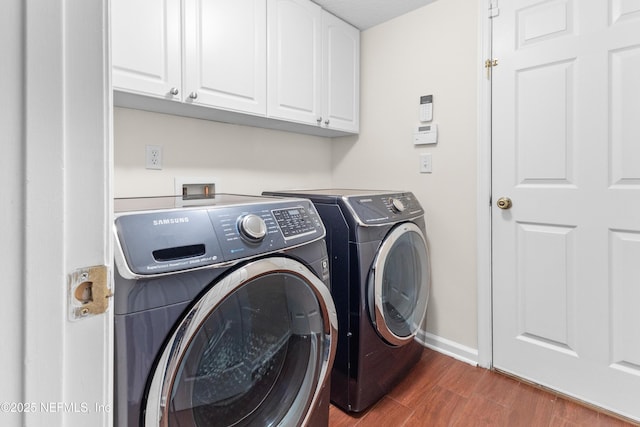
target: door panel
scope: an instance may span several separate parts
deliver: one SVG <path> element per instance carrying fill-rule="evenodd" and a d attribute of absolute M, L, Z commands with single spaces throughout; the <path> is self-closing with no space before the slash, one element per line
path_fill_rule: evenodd
<path fill-rule="evenodd" d="M 500 63 L 492 71 L 492 182 L 494 358 L 495 367 L 633 418 L 640 419 L 640 337 L 637 332 L 640 316 L 634 308 L 640 306 L 640 267 L 636 267 L 640 254 L 640 93 L 640 7 L 637 2 L 623 1 L 520 0 L 500 2 L 500 14 L 493 18 L 493 53 Z M 513 203 L 511 210 L 499 209 L 494 202 L 501 197 L 509 197 Z"/>
<path fill-rule="evenodd" d="M 516 119 L 517 164 L 518 182 L 522 184 L 565 184 L 571 182 L 572 162 L 571 154 L 572 144 L 571 126 L 572 118 L 572 86 L 575 79 L 573 61 L 547 64 L 517 71 L 515 86 L 517 100 L 516 107 L 517 112 Z"/>
<path fill-rule="evenodd" d="M 640 374 L 640 342 L 637 338 L 640 321 L 640 312 L 637 308 L 637 303 L 640 299 L 640 286 L 630 287 L 626 285 L 625 277 L 640 277 L 640 232 L 633 232 L 618 230 L 610 230 L 610 240 L 612 315 L 612 368 L 638 375 Z"/>
<path fill-rule="evenodd" d="M 573 241 L 573 227 L 553 226 L 542 224 L 532 224 L 520 223 L 517 230 L 517 272 L 519 316 L 519 333 L 523 339 L 532 344 L 555 349 L 563 352 L 570 351 L 575 347 L 575 330 L 573 326 L 574 309 L 571 297 L 575 291 L 575 284 L 573 280 L 573 266 L 563 261 L 570 259 L 575 249 Z M 539 316 L 540 311 L 544 311 L 546 316 Z"/>
<path fill-rule="evenodd" d="M 611 15 L 610 13 L 612 23 L 616 23 L 625 20 L 640 19 L 640 5 L 637 1 L 631 0 L 612 0 L 610 3 Z"/>
<path fill-rule="evenodd" d="M 636 46 L 626 49 L 621 49 L 610 53 L 609 58 L 611 72 L 610 76 L 611 98 L 611 113 L 612 119 L 610 147 L 612 156 L 611 171 L 611 185 L 624 187 L 640 184 L 640 145 L 637 138 L 640 133 L 640 123 L 637 119 L 637 115 L 640 110 L 640 100 L 628 93 L 627 88 L 635 86 L 640 72 L 640 46 Z"/>

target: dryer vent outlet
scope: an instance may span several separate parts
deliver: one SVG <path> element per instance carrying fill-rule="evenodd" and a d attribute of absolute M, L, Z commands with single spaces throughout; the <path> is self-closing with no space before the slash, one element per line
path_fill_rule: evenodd
<path fill-rule="evenodd" d="M 180 207 L 190 205 L 204 205 L 212 203 L 219 196 L 220 188 L 220 183 L 218 179 L 210 176 L 201 177 L 179 176 L 174 178 L 175 192 L 175 196 L 176 207 Z"/>
<path fill-rule="evenodd" d="M 185 200 L 208 199 L 215 198 L 216 193 L 215 188 L 215 183 L 199 183 L 195 184 L 182 184 L 182 199 Z"/>

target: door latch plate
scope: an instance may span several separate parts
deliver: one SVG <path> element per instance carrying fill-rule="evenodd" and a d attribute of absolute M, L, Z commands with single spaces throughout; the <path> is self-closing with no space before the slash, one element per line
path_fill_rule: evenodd
<path fill-rule="evenodd" d="M 109 301 L 113 294 L 110 284 L 110 272 L 108 267 L 102 265 L 77 269 L 68 276 L 69 319 L 74 321 L 101 314 L 106 312 L 109 307 Z"/>

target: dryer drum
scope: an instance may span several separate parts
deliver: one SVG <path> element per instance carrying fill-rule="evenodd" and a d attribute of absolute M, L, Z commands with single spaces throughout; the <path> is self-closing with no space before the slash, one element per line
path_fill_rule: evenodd
<path fill-rule="evenodd" d="M 331 339 L 337 321 L 324 314 L 333 312 L 328 291 L 319 279 L 301 264 L 286 258 L 268 258 L 250 263 L 213 286 L 191 309 L 166 345 L 151 381 L 145 417 L 146 425 L 207 426 L 302 425 L 321 388 L 332 360 L 327 360 L 336 341 Z"/>
<path fill-rule="evenodd" d="M 426 314 L 430 287 L 430 273 L 426 241 L 420 228 L 412 223 L 404 223 L 394 227 L 382 242 L 370 273 L 368 285 L 369 313 L 378 333 L 388 342 L 393 345 L 401 345 L 413 339 L 420 328 Z"/>

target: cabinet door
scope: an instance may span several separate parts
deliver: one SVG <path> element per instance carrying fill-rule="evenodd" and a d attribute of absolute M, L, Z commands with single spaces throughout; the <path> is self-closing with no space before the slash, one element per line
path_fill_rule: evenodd
<path fill-rule="evenodd" d="M 262 115 L 266 114 L 266 0 L 185 0 L 185 102 Z"/>
<path fill-rule="evenodd" d="M 181 76 L 181 0 L 111 0 L 112 33 L 112 81 L 114 89 L 151 96 L 180 100 Z"/>
<path fill-rule="evenodd" d="M 322 17 L 323 27 L 323 113 L 322 126 L 338 130 L 342 130 L 357 133 L 359 129 L 359 77 L 360 33 L 358 29 L 327 12 L 323 11 Z"/>
<path fill-rule="evenodd" d="M 309 124 L 320 124 L 321 118 L 321 8 L 309 0 L 269 0 L 267 13 L 268 19 L 268 89 L 269 95 L 267 116 Z"/>

